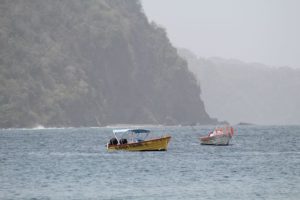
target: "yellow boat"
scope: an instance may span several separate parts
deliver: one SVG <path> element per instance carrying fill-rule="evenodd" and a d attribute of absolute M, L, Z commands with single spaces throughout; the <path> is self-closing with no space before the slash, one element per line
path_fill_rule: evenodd
<path fill-rule="evenodd" d="M 146 139 L 148 136 L 150 132 L 149 130 L 141 129 L 122 129 L 120 130 L 113 130 L 114 135 L 115 137 L 111 139 L 110 139 L 109 143 L 106 144 L 108 150 L 111 151 L 117 150 L 134 151 L 166 151 L 168 147 L 168 144 L 171 138 L 172 137 L 167 135 L 158 138 L 150 139 Z"/>

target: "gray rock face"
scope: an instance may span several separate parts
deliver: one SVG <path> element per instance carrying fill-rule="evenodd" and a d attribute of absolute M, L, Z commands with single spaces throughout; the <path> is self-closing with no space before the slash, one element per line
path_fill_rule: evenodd
<path fill-rule="evenodd" d="M 31 127 L 39 124 L 46 126 L 92 126 L 123 123 L 146 124 L 190 124 L 195 123 L 206 124 L 216 122 L 207 115 L 202 101 L 199 97 L 200 91 L 195 78 L 188 70 L 186 62 L 177 55 L 177 51 L 170 43 L 164 30 L 153 23 L 149 23 L 143 12 L 139 1 L 129 0 L 102 0 L 86 1 L 76 0 L 72 1 L 64 0 L 21 0 L 9 1 L 0 1 L 0 126 L 1 127 Z"/>

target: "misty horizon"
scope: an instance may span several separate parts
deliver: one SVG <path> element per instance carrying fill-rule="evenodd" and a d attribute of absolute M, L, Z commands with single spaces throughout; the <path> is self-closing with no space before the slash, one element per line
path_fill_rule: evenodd
<path fill-rule="evenodd" d="M 300 52 L 300 25 L 300 17 L 297 9 L 300 5 L 300 1 L 245 1 L 241 2 L 236 0 L 218 1 L 211 1 L 203 0 L 199 1 L 191 0 L 186 2 L 166 0 L 164 1 L 146 0 L 142 0 L 143 9 L 149 20 L 154 22 L 165 28 L 169 38 L 175 47 L 190 49 L 198 56 L 206 58 L 217 57 L 228 59 L 235 59 L 250 63 L 260 63 L 272 67 L 283 67 L 300 68 L 300 58 L 297 53 Z M 171 5 L 171 9 L 165 12 L 165 8 Z"/>
<path fill-rule="evenodd" d="M 201 87 L 201 98 L 204 102 L 206 110 L 211 117 L 216 117 L 220 121 L 225 120 L 232 124 L 237 124 L 242 122 L 260 125 L 291 125 L 300 124 L 300 113 L 299 115 L 300 101 L 299 89 L 300 85 L 300 69 L 295 69 L 286 67 L 276 68 L 269 67 L 261 64 L 251 63 L 247 63 L 237 60 L 217 58 L 205 58 L 198 57 L 188 50 L 184 49 L 178 49 L 178 54 L 187 60 L 189 69 L 196 77 Z"/>

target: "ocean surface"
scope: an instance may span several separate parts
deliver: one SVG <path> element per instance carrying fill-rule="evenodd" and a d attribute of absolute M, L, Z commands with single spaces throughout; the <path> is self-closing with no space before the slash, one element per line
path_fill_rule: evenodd
<path fill-rule="evenodd" d="M 200 145 L 199 136 L 207 134 L 213 127 L 205 126 L 197 127 L 150 127 L 155 137 L 167 133 L 172 136 L 168 151 L 164 152 L 107 152 L 105 144 L 112 136 L 112 128 L 80 128 L 52 129 L 20 129 L 0 130 L 0 199 L 26 199 L 30 200 L 47 199 L 101 199 L 113 199 L 117 200 L 126 199 L 156 199 L 186 199 L 289 199 L 300 200 L 300 126 L 235 126 L 236 134 L 229 146 L 208 146 Z"/>

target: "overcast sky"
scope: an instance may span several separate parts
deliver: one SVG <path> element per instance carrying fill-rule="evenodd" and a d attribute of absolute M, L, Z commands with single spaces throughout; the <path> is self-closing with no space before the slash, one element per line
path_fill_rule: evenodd
<path fill-rule="evenodd" d="M 201 57 L 214 57 L 233 58 L 248 62 L 257 62 L 266 64 L 272 66 L 288 66 L 296 68 L 300 68 L 300 0 L 142 0 L 144 10 L 150 21 L 154 21 L 165 28 L 172 43 L 177 47 L 183 47 L 189 49 Z"/>

